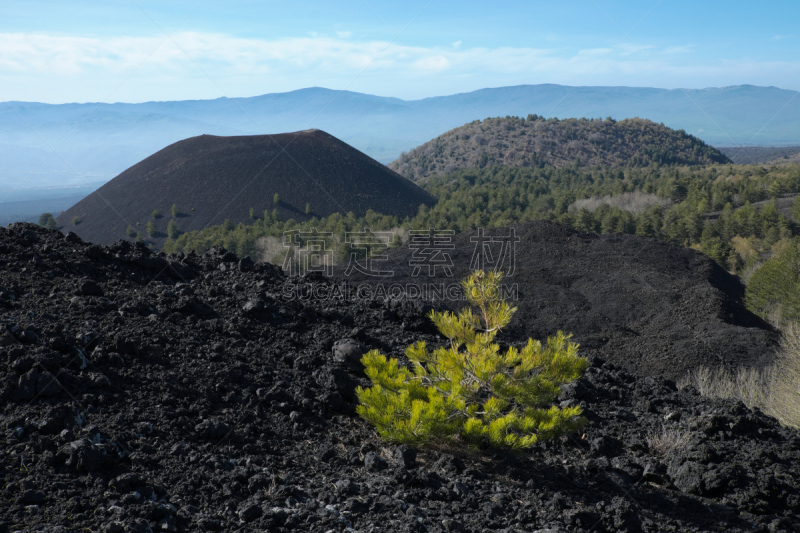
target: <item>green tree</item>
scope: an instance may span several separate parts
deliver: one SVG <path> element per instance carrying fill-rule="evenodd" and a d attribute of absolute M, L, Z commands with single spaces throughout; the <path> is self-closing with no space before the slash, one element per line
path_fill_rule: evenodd
<path fill-rule="evenodd" d="M 129 237 L 134 238 L 137 234 L 137 233 L 132 226 L 129 225 L 126 230 L 126 235 Z"/>
<path fill-rule="evenodd" d="M 589 363 L 577 355 L 578 346 L 561 332 L 549 339 L 546 346 L 530 339 L 523 349 L 511 347 L 504 354 L 494 341 L 498 332 L 507 325 L 516 309 L 500 298 L 500 284 L 503 274 L 478 271 L 462 282 L 469 303 L 478 310 L 466 306 L 459 314 L 431 312 L 429 316 L 441 333 L 450 339 L 450 346 L 429 352 L 424 341 L 406 348 L 406 355 L 412 363 L 412 370 L 399 365 L 397 359 L 388 359 L 374 349 L 362 358 L 366 373 L 373 383 L 371 389 L 357 388 L 358 414 L 375 426 L 383 438 L 395 442 L 422 443 L 458 434 L 471 444 L 513 448 L 531 447 L 536 442 L 579 429 L 585 423 L 579 406 L 560 408 L 551 405 L 559 393 L 559 385 L 578 379 Z"/>
<path fill-rule="evenodd" d="M 39 225 L 48 229 L 55 229 L 57 226 L 57 222 L 54 217 L 52 213 L 42 213 L 39 219 Z"/>
<path fill-rule="evenodd" d="M 81 219 L 77 216 L 74 216 L 72 219 L 72 223 L 75 227 L 76 226 L 81 223 Z"/>
<path fill-rule="evenodd" d="M 800 196 L 796 196 L 792 202 L 791 213 L 792 220 L 800 224 Z"/>
<path fill-rule="evenodd" d="M 709 224 L 704 228 L 700 242 L 702 251 L 721 266 L 728 268 L 728 260 L 731 250 L 730 242 L 722 240 L 716 232 L 713 225 Z"/>
<path fill-rule="evenodd" d="M 54 218 L 52 214 L 53 213 L 45 212 L 40 215 L 38 223 L 40 226 L 45 227 L 47 223 L 50 218 Z"/>
<path fill-rule="evenodd" d="M 273 204 L 275 205 L 279 205 L 280 203 L 280 198 L 278 193 L 275 193 L 273 197 Z"/>
<path fill-rule="evenodd" d="M 155 233 L 156 232 L 154 223 L 152 221 L 148 221 L 146 225 L 146 232 L 148 236 L 153 237 Z"/>
<path fill-rule="evenodd" d="M 675 203 L 679 203 L 685 200 L 688 193 L 687 189 L 684 185 L 680 184 L 675 184 L 673 188 L 671 189 L 670 194 L 670 199 Z"/>
<path fill-rule="evenodd" d="M 179 236 L 179 232 L 178 225 L 174 218 L 169 221 L 167 229 L 167 234 L 170 239 L 175 239 Z"/>
<path fill-rule="evenodd" d="M 800 238 L 795 238 L 790 248 L 778 257 L 774 257 L 768 260 L 752 275 L 746 289 L 746 304 L 749 309 L 767 320 L 776 319 L 780 323 L 800 320 Z"/>
<path fill-rule="evenodd" d="M 305 207 L 305 213 L 306 215 L 310 215 L 311 213 L 311 208 L 310 203 L 307 203 Z"/>
<path fill-rule="evenodd" d="M 345 241 L 340 243 L 336 249 L 336 259 L 339 264 L 349 264 L 351 257 L 351 253 L 357 253 L 357 250 L 353 248 L 350 242 Z"/>
<path fill-rule="evenodd" d="M 177 204 L 173 204 L 171 208 L 171 212 L 173 217 L 177 217 L 179 213 L 179 210 Z"/>
<path fill-rule="evenodd" d="M 731 248 L 727 260 L 727 266 L 730 271 L 735 273 L 741 270 L 744 264 L 741 258 L 735 249 Z"/>
<path fill-rule="evenodd" d="M 154 209 L 151 213 L 151 218 L 156 219 L 160 218 L 161 216 L 160 212 L 156 209 Z"/>
<path fill-rule="evenodd" d="M 590 233 L 595 232 L 595 220 L 592 212 L 582 207 L 578 212 L 576 216 L 574 225 L 575 229 L 583 232 Z"/>
<path fill-rule="evenodd" d="M 256 219 L 256 213 L 254 208 L 252 206 L 249 210 L 249 217 L 254 220 Z"/>

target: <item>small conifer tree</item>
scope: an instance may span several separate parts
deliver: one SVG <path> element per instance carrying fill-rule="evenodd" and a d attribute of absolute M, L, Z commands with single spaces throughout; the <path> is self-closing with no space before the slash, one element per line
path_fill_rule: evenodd
<path fill-rule="evenodd" d="M 178 237 L 180 232 L 176 221 L 174 218 L 169 221 L 167 229 L 168 238 L 175 239 Z"/>
<path fill-rule="evenodd" d="M 502 299 L 499 292 L 502 273 L 477 271 L 461 283 L 470 305 L 457 314 L 431 312 L 429 316 L 441 333 L 451 340 L 450 346 L 428 351 L 425 342 L 419 342 L 405 349 L 412 368 L 408 368 L 374 350 L 363 356 L 362 361 L 374 386 L 367 389 L 359 387 L 355 391 L 359 400 L 358 414 L 375 426 L 383 439 L 408 444 L 420 444 L 457 435 L 473 445 L 487 445 L 517 449 L 533 446 L 537 442 L 579 429 L 585 422 L 579 406 L 560 408 L 551 405 L 559 393 L 559 386 L 579 378 L 588 366 L 587 360 L 577 355 L 578 345 L 569 341 L 571 336 L 560 332 L 548 339 L 546 347 L 531 338 L 523 349 L 511 347 L 503 354 L 494 340 L 498 332 L 507 325 L 516 309 Z"/>
<path fill-rule="evenodd" d="M 156 209 L 155 209 L 151 212 L 151 216 L 153 219 L 157 219 L 161 217 L 161 216 L 160 212 Z"/>
<path fill-rule="evenodd" d="M 39 219 L 39 225 L 48 229 L 54 229 L 57 227 L 57 223 L 52 213 L 47 212 L 42 214 Z"/>
<path fill-rule="evenodd" d="M 800 237 L 795 237 L 790 247 L 779 256 L 770 258 L 752 275 L 746 289 L 746 304 L 749 309 L 763 318 L 775 322 L 780 326 L 785 326 L 788 322 L 800 320 Z"/>
<path fill-rule="evenodd" d="M 137 233 L 133 228 L 133 227 L 129 225 L 126 230 L 126 235 L 129 237 L 134 238 L 137 234 Z"/>
<path fill-rule="evenodd" d="M 177 217 L 179 213 L 179 210 L 177 204 L 173 204 L 171 210 L 172 215 L 173 217 Z"/>
<path fill-rule="evenodd" d="M 50 219 L 54 218 L 52 214 L 53 213 L 45 212 L 40 215 L 39 221 L 39 225 L 43 227 L 47 227 L 47 224 Z"/>
<path fill-rule="evenodd" d="M 279 205 L 280 202 L 280 198 L 278 193 L 275 193 L 273 197 L 273 204 L 275 205 Z"/>
<path fill-rule="evenodd" d="M 153 222 L 152 221 L 148 221 L 146 225 L 146 231 L 148 236 L 153 237 L 155 233 L 155 226 Z"/>

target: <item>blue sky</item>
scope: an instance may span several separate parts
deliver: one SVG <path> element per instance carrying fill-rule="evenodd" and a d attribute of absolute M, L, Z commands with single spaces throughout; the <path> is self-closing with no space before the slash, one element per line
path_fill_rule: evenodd
<path fill-rule="evenodd" d="M 608 85 L 695 88 L 750 84 L 800 90 L 800 2 L 793 0 L 766 2 L 565 0 L 560 2 L 407 0 L 400 2 L 377 0 L 329 1 L 182 1 L 118 0 L 57 2 L 4 0 L 0 5 L 0 99 L 61 103 L 66 102 L 176 100 L 258 95 L 316 86 L 410 99 L 472 91 L 480 88 L 523 84 Z"/>

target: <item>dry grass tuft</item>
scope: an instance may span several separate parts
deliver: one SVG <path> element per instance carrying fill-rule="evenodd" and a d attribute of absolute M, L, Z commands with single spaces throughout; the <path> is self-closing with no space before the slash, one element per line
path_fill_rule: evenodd
<path fill-rule="evenodd" d="M 274 264 L 282 265 L 282 257 L 285 253 L 285 251 L 282 240 L 278 237 L 270 236 L 265 236 L 257 239 L 255 243 L 255 247 L 257 255 L 257 261 L 265 263 L 270 262 Z M 277 262 L 280 255 L 280 263 Z"/>
<path fill-rule="evenodd" d="M 781 344 L 780 357 L 776 363 L 772 378 L 772 392 L 769 413 L 779 419 L 783 424 L 794 427 L 800 427 L 800 324 L 792 323 L 784 329 Z"/>
<path fill-rule="evenodd" d="M 682 450 L 687 447 L 691 440 L 691 434 L 689 430 L 684 428 L 662 426 L 661 431 L 652 431 L 647 434 L 646 439 L 649 448 L 657 454 L 665 456 L 678 451 Z"/>
<path fill-rule="evenodd" d="M 704 396 L 713 398 L 730 399 L 736 399 L 741 401 L 750 408 L 758 407 L 762 409 L 769 401 L 769 392 L 773 369 L 769 367 L 764 369 L 741 368 L 735 373 L 723 368 L 714 370 L 701 366 L 681 381 L 681 386 L 692 385 Z"/>
<path fill-rule="evenodd" d="M 724 369 L 713 370 L 705 367 L 698 368 L 680 382 L 680 386 L 692 385 L 704 396 L 713 398 L 736 399 L 741 401 L 750 408 L 757 407 L 765 413 L 778 419 L 782 424 L 792 427 L 800 427 L 800 324 L 793 323 L 784 329 L 780 348 L 775 361 L 771 366 L 761 369 L 741 368 L 734 373 Z"/>

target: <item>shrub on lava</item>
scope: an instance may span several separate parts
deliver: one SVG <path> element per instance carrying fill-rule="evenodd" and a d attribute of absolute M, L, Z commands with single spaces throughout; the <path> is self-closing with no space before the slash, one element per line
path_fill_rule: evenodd
<path fill-rule="evenodd" d="M 548 339 L 546 345 L 532 339 L 521 349 L 510 347 L 504 354 L 494 340 L 499 331 L 508 324 L 516 309 L 500 298 L 501 273 L 477 271 L 462 282 L 469 305 L 458 313 L 432 311 L 429 316 L 441 333 L 451 341 L 449 346 L 429 351 L 425 342 L 419 342 L 407 348 L 405 353 L 411 363 L 410 369 L 374 350 L 363 355 L 362 362 L 373 386 L 366 389 L 358 386 L 356 393 L 359 400 L 358 414 L 375 426 L 385 440 L 409 444 L 421 444 L 458 435 L 472 445 L 517 448 L 531 447 L 537 442 L 577 430 L 586 423 L 578 406 L 560 408 L 552 405 L 560 391 L 559 387 L 580 377 L 588 365 L 587 359 L 578 356 L 578 345 L 570 341 L 571 336 L 560 332 Z"/>

